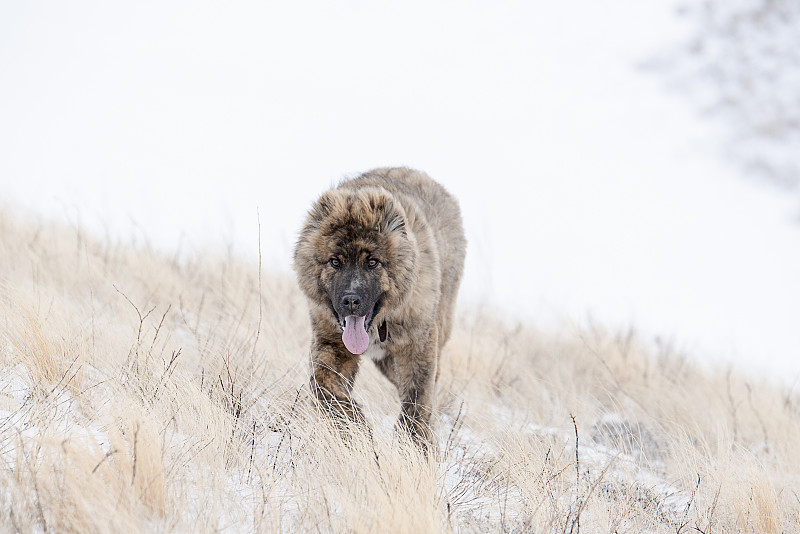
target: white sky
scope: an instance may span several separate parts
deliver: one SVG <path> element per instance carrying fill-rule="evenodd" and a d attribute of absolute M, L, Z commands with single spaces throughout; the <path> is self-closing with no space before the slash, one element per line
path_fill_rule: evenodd
<path fill-rule="evenodd" d="M 681 32 L 669 1 L 616 0 L 570 2 L 236 2 L 5 2 L 0 5 L 0 196 L 8 204 L 120 239 L 147 240 L 161 249 L 194 252 L 227 245 L 244 257 L 257 259 L 259 210 L 266 267 L 288 271 L 292 243 L 311 200 L 341 177 L 376 166 L 407 165 L 425 170 L 460 198 L 470 243 L 462 300 L 464 307 L 485 301 L 502 313 L 550 328 L 585 324 L 589 320 L 615 328 L 635 327 L 648 340 L 658 336 L 706 361 L 723 361 L 791 383 L 800 376 L 800 232 L 791 198 L 742 179 L 720 157 L 718 132 L 695 117 L 685 99 L 665 93 L 657 74 L 638 71 L 635 65 L 674 42 Z"/>

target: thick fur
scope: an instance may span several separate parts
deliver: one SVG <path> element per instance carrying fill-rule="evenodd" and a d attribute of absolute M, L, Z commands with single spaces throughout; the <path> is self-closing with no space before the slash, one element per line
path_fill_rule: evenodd
<path fill-rule="evenodd" d="M 402 407 L 398 424 L 423 445 L 431 442 L 430 423 L 434 385 L 437 378 L 439 355 L 451 332 L 455 301 L 463 270 L 466 245 L 458 203 L 444 188 L 423 173 L 404 168 L 374 169 L 358 177 L 344 181 L 336 188 L 325 192 L 314 204 L 301 231 L 294 254 L 294 266 L 300 287 L 308 299 L 312 329 L 311 360 L 311 387 L 317 399 L 333 413 L 358 421 L 362 420 L 360 409 L 350 395 L 363 356 L 351 354 L 342 341 L 344 307 L 354 307 L 347 294 L 354 288 L 359 293 L 362 316 L 368 314 L 370 346 L 365 355 L 372 354 L 379 369 L 398 389 Z"/>

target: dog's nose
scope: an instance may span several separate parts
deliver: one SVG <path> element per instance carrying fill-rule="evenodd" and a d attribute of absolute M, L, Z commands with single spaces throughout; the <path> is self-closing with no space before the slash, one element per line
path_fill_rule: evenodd
<path fill-rule="evenodd" d="M 354 313 L 361 305 L 361 297 L 356 294 L 345 294 L 342 300 L 342 308 L 347 311 Z"/>

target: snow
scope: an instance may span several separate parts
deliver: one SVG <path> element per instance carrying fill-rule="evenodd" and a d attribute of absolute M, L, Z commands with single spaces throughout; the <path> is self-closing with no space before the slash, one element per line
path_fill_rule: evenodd
<path fill-rule="evenodd" d="M 611 424 L 619 425 L 623 431 L 613 443 L 598 438 L 596 432 L 587 440 L 584 434 L 579 440 L 580 482 L 571 485 L 570 493 L 556 497 L 574 503 L 585 497 L 589 491 L 603 493 L 612 502 L 637 502 L 641 508 L 649 510 L 651 517 L 659 522 L 674 524 L 687 513 L 691 502 L 690 494 L 670 484 L 666 478 L 661 462 L 646 458 L 628 446 L 631 440 L 641 439 L 642 448 L 652 450 L 657 444 L 648 442 L 649 434 L 641 428 L 632 431 L 633 425 L 617 413 L 601 414 L 594 425 L 594 429 Z M 492 481 L 478 474 L 486 472 L 486 466 L 494 465 L 507 453 L 496 445 L 498 426 L 483 429 L 456 425 L 456 438 L 449 441 L 451 445 L 442 466 L 447 503 L 457 510 L 461 524 L 488 522 L 499 520 L 497 495 L 490 488 Z M 492 410 L 493 420 L 502 426 L 505 421 L 517 439 L 544 437 L 564 444 L 561 452 L 552 451 L 556 465 L 562 467 L 571 463 L 575 457 L 575 433 L 526 422 L 513 407 L 497 403 Z M 503 488 L 508 494 L 504 503 L 510 516 L 523 517 L 524 500 L 519 489 L 513 486 Z M 446 414 L 442 414 L 444 430 L 456 423 Z M 440 447 L 445 448 L 445 430 L 440 431 Z M 543 482 L 529 481 L 534 484 Z"/>
<path fill-rule="evenodd" d="M 405 164 L 425 170 L 460 197 L 470 244 L 461 305 L 487 303 L 506 315 L 554 328 L 592 323 L 625 329 L 632 326 L 650 339 L 658 338 L 703 361 L 730 364 L 789 384 L 800 376 L 800 253 L 794 199 L 739 177 L 734 167 L 720 158 L 720 133 L 693 113 L 691 104 L 666 91 L 657 75 L 636 68 L 683 34 L 671 1 L 438 3 L 366 3 L 354 1 L 332 4 L 322 2 L 213 4 L 138 2 L 133 6 L 99 2 L 6 3 L 0 6 L 0 194 L 6 203 L 116 240 L 146 242 L 170 253 L 196 254 L 215 247 L 258 260 L 259 222 L 265 268 L 289 273 L 292 243 L 310 201 L 340 178 L 379 165 Z"/>
<path fill-rule="evenodd" d="M 561 452 L 553 451 L 553 463 L 562 474 L 575 458 L 575 435 L 569 430 L 537 425 L 527 420 L 518 409 L 500 401 L 491 408 L 494 425 L 466 425 L 461 413 L 454 418 L 446 412 L 441 414 L 437 423 L 440 450 L 446 453 L 439 464 L 439 488 L 448 511 L 447 517 L 463 527 L 485 528 L 502 520 L 502 516 L 524 518 L 525 490 L 542 491 L 537 481 L 498 481 L 498 466 L 508 454 L 524 464 L 526 455 L 504 449 L 501 436 L 503 427 L 517 440 L 544 438 L 562 444 Z M 644 458 L 636 449 L 636 443 L 655 458 L 657 446 L 647 431 L 615 412 L 599 416 L 588 439 L 585 433 L 579 443 L 580 479 L 565 493 L 555 493 L 554 498 L 564 501 L 564 509 L 584 498 L 589 490 L 603 492 L 611 501 L 628 502 L 635 500 L 658 521 L 671 524 L 686 513 L 691 502 L 690 495 L 669 483 L 658 460 Z M 257 421 L 268 428 L 257 428 L 258 439 L 253 443 L 251 464 L 228 466 L 220 473 L 225 494 L 236 495 L 218 517 L 216 528 L 239 530 L 257 518 L 251 512 L 266 505 L 265 494 L 271 495 L 269 505 L 280 509 L 261 511 L 280 518 L 282 526 L 299 523 L 303 516 L 300 506 L 306 481 L 295 487 L 294 468 L 282 473 L 293 461 L 291 456 L 305 447 L 303 439 L 296 437 L 289 444 L 281 422 Z M 0 429 L 12 424 L 16 432 L 3 432 L 11 441 L 0 442 L 0 462 L 12 470 L 17 462 L 18 439 L 35 441 L 44 437 L 82 441 L 88 448 L 110 453 L 109 436 L 96 422 L 106 416 L 100 412 L 90 421 L 80 415 L 80 407 L 68 392 L 57 385 L 50 393 L 47 417 L 37 416 L 25 408 L 33 392 L 28 385 L 29 374 L 24 365 L 18 364 L 0 376 Z M 186 519 L 197 518 L 214 497 L 199 461 L 195 456 L 179 463 L 186 477 L 173 473 L 176 480 L 182 479 L 182 491 L 188 507 Z M 190 436 L 175 432 L 165 438 L 168 448 L 173 452 L 194 441 Z M 377 415 L 375 425 L 376 435 L 392 431 L 392 418 Z M 602 429 L 612 429 L 616 434 L 605 440 Z M 300 454 L 298 461 L 315 461 Z M 283 465 L 276 471 L 271 467 L 275 464 Z"/>
<path fill-rule="evenodd" d="M 29 369 L 21 363 L 0 372 L 0 432 L 9 439 L 0 441 L 0 461 L 12 470 L 16 464 L 18 443 L 16 439 L 34 440 L 46 435 L 50 437 L 60 436 L 65 440 L 74 440 L 107 453 L 110 449 L 110 443 L 107 433 L 96 425 L 86 425 L 84 419 L 80 417 L 78 403 L 68 391 L 57 387 L 48 393 L 48 413 L 45 419 L 47 426 L 46 430 L 40 426 L 42 422 L 41 414 L 32 413 L 29 402 L 34 393 L 29 385 L 31 378 Z"/>

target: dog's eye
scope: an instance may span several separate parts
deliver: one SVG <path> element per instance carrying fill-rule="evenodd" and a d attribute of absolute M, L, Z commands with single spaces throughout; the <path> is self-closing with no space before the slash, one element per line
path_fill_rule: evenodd
<path fill-rule="evenodd" d="M 339 269 L 341 266 L 341 262 L 339 259 L 335 258 L 331 258 L 329 261 L 330 265 L 335 269 Z"/>
<path fill-rule="evenodd" d="M 373 259 L 369 259 L 367 263 L 367 267 L 371 270 L 377 267 L 379 263 L 378 260 Z"/>

